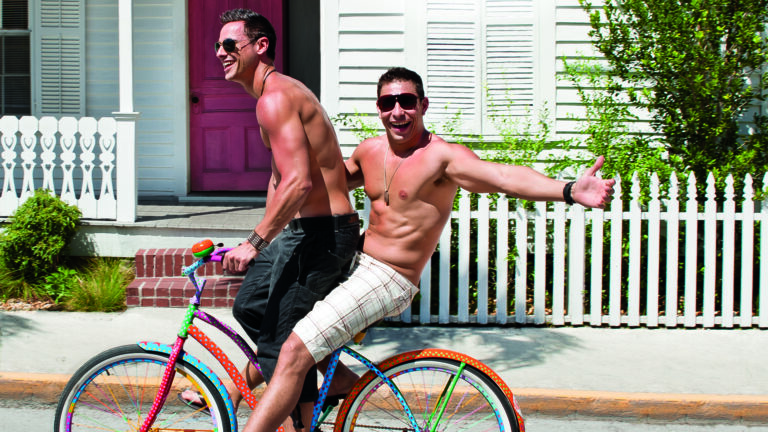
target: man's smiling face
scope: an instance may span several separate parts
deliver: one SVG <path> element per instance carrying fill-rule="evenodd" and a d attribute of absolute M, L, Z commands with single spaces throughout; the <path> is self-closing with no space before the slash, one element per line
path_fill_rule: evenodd
<path fill-rule="evenodd" d="M 382 86 L 379 97 L 380 102 L 385 101 L 388 96 L 401 95 L 391 108 L 392 98 L 389 98 L 389 104 L 378 103 L 377 107 L 380 118 L 389 138 L 391 143 L 406 143 L 412 140 L 418 142 L 424 129 L 423 116 L 426 111 L 428 102 L 426 98 L 416 100 L 415 106 L 408 103 L 417 93 L 415 84 L 410 81 L 393 81 Z"/>
<path fill-rule="evenodd" d="M 256 45 L 248 38 L 244 32 L 244 23 L 241 21 L 236 21 L 225 24 L 220 31 L 219 42 L 221 43 L 228 39 L 235 40 L 235 49 L 228 53 L 224 48 L 223 44 L 217 49 L 216 54 L 223 66 L 226 80 L 239 83 L 246 86 L 253 80 L 255 69 L 258 63 L 258 56 L 255 50 Z"/>

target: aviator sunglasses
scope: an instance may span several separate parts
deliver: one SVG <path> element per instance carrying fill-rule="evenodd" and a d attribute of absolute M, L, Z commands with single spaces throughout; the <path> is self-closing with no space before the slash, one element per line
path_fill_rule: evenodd
<path fill-rule="evenodd" d="M 236 45 L 238 41 L 230 38 L 220 41 L 215 42 L 215 52 L 218 52 L 219 48 L 223 47 L 226 53 L 232 53 L 237 51 L 252 43 L 262 37 L 267 37 L 269 36 L 263 33 L 258 33 L 255 38 L 252 39 L 247 43 L 238 49 Z"/>
<path fill-rule="evenodd" d="M 386 112 L 393 110 L 396 104 L 399 103 L 401 108 L 405 110 L 410 110 L 415 108 L 419 100 L 417 95 L 410 93 L 401 93 L 403 94 L 388 95 L 382 96 L 376 101 L 377 105 L 381 111 Z"/>

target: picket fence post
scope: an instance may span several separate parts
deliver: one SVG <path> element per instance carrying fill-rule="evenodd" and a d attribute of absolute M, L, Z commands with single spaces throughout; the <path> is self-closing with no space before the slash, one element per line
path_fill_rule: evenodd
<path fill-rule="evenodd" d="M 717 222 L 716 218 L 717 206 L 715 199 L 715 193 L 714 176 L 710 173 L 707 178 L 706 198 L 704 213 L 704 274 L 703 281 L 704 285 L 703 296 L 703 325 L 706 327 L 713 327 L 715 319 L 715 295 L 716 261 Z"/>
<path fill-rule="evenodd" d="M 659 199 L 660 193 L 660 188 L 658 176 L 654 172 L 650 179 L 650 184 L 648 214 L 647 273 L 646 324 L 649 327 L 657 327 L 659 324 L 659 292 L 660 244 L 661 232 L 660 228 L 661 220 L 661 203 Z"/>
<path fill-rule="evenodd" d="M 734 182 L 733 177 L 729 175 L 726 179 L 726 187 L 724 195 L 725 201 L 723 207 L 723 232 L 722 269 L 721 306 L 722 327 L 731 328 L 734 324 L 734 277 L 735 273 L 734 269 L 735 259 L 735 219 L 736 207 L 734 199 Z M 712 288 L 713 294 L 716 288 L 713 280 Z M 713 252 L 716 258 L 716 251 Z"/>
<path fill-rule="evenodd" d="M 759 300 L 759 318 L 758 323 L 759 327 L 764 328 L 768 327 L 768 173 L 765 173 L 763 181 L 763 186 L 764 198 L 761 204 L 761 215 L 762 217 L 760 225 L 761 229 L 760 265 Z"/>
<path fill-rule="evenodd" d="M 695 177 L 692 172 L 689 176 L 687 194 L 686 210 L 684 214 L 686 242 L 685 253 L 684 310 L 684 326 L 693 328 L 696 324 L 697 280 L 698 262 L 697 264 L 698 250 L 698 208 L 696 182 Z"/>
<path fill-rule="evenodd" d="M 745 328 L 752 327 L 753 309 L 753 276 L 754 254 L 754 229 L 755 213 L 753 183 L 751 175 L 747 174 L 745 180 L 743 196 L 744 198 L 742 208 L 742 227 L 741 250 L 742 254 L 741 267 L 741 282 L 740 327 Z M 764 220 L 761 224 L 766 224 Z"/>
<path fill-rule="evenodd" d="M 627 308 L 628 320 L 629 327 L 636 327 L 640 325 L 640 278 L 641 270 L 641 212 L 639 200 L 640 198 L 640 190 L 639 179 L 636 172 L 632 176 L 631 197 L 629 204 L 629 250 L 628 273 L 628 304 Z"/>
<path fill-rule="evenodd" d="M 680 235 L 679 230 L 680 221 L 679 202 L 679 184 L 676 174 L 673 172 L 670 177 L 667 205 L 667 234 L 666 277 L 666 296 L 665 327 L 670 328 L 676 327 L 678 323 L 678 307 L 679 289 L 678 285 L 679 281 L 678 273 L 679 259 Z"/>

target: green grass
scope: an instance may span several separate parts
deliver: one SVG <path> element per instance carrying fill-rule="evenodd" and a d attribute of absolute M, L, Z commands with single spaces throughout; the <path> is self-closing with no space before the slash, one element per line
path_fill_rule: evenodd
<path fill-rule="evenodd" d="M 128 260 L 112 258 L 96 258 L 90 263 L 82 274 L 81 282 L 74 287 L 65 303 L 67 309 L 81 311 L 116 311 L 125 309 L 125 289 L 134 277 L 134 269 L 132 263 Z"/>
<path fill-rule="evenodd" d="M 42 281 L 31 282 L 21 279 L 18 274 L 5 268 L 0 263 L 0 302 L 12 299 L 20 299 L 24 301 L 52 300 L 63 305 L 69 311 L 117 311 L 125 309 L 125 289 L 135 276 L 132 260 L 113 258 L 94 257 L 73 259 Z"/>
<path fill-rule="evenodd" d="M 16 272 L 8 269 L 0 262 L 0 301 L 4 301 L 8 299 L 14 299 L 31 300 L 38 297 L 35 286 L 20 278 Z"/>

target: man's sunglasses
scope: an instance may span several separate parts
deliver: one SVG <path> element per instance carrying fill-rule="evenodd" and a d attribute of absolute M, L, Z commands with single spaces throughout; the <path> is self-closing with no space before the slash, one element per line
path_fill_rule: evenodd
<path fill-rule="evenodd" d="M 415 108 L 420 98 L 416 95 L 411 93 L 403 93 L 401 94 L 381 96 L 377 101 L 377 105 L 381 111 L 386 112 L 393 110 L 396 104 L 399 103 L 401 108 L 405 110 L 410 110 Z"/>
<path fill-rule="evenodd" d="M 226 53 L 232 53 L 237 51 L 252 43 L 262 37 L 267 37 L 269 36 L 263 33 L 258 33 L 254 39 L 252 39 L 247 43 L 239 48 L 238 49 L 236 45 L 238 41 L 230 38 L 228 38 L 222 41 L 217 41 L 215 44 L 215 51 L 217 52 L 222 46 Z"/>

